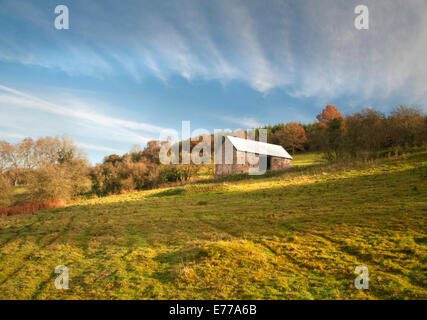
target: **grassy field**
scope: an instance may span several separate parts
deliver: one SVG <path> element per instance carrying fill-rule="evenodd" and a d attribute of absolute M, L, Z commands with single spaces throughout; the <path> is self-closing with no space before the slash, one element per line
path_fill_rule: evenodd
<path fill-rule="evenodd" d="M 427 299 L 427 237 L 426 232 L 427 204 L 427 152 L 422 152 L 405 158 L 347 165 L 324 165 L 316 155 L 296 156 L 294 169 L 287 172 L 273 173 L 265 177 L 231 177 L 220 181 L 85 200 L 65 208 L 8 217 L 0 219 L 0 299 Z M 368 266 L 370 274 L 369 290 L 356 290 L 354 286 L 354 268 L 359 265 Z M 70 290 L 55 290 L 55 267 L 59 265 L 66 265 L 70 272 Z"/>
<path fill-rule="evenodd" d="M 325 161 L 321 153 L 300 153 L 300 154 L 296 154 L 292 156 L 293 158 L 293 166 L 296 167 L 301 167 L 317 165 L 323 164 Z"/>

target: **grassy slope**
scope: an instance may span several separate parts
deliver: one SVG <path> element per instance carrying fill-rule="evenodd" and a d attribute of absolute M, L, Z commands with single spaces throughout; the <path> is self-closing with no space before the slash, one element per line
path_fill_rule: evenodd
<path fill-rule="evenodd" d="M 426 256 L 427 178 L 427 153 L 420 153 L 405 160 L 387 161 L 378 165 L 365 164 L 353 170 L 322 165 L 295 169 L 269 177 L 201 184 L 87 200 L 66 208 L 0 219 L 0 298 L 69 299 L 154 299 L 233 298 L 252 299 L 326 298 L 339 299 L 427 298 Z M 370 273 L 370 289 L 362 292 L 354 288 L 354 268 L 361 264 L 368 266 Z M 70 290 L 54 289 L 54 267 L 65 264 L 70 269 Z M 296 158 L 300 164 L 318 163 L 318 158 Z"/>

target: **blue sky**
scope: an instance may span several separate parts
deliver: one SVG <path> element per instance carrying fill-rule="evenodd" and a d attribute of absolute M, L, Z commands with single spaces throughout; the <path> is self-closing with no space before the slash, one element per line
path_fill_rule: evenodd
<path fill-rule="evenodd" d="M 191 129 L 235 129 L 290 121 L 311 122 L 326 104 L 334 104 L 344 113 L 352 113 L 364 107 L 373 107 L 387 113 L 398 104 L 416 105 L 427 111 L 427 0 L 421 0 L 330 0 L 248 1 L 240 0 L 158 1 L 94 0 L 40 1 L 0 0 L 0 138 L 14 143 L 26 136 L 36 137 L 68 134 L 89 154 L 92 163 L 99 162 L 106 154 L 127 152 L 134 144 L 145 145 L 146 141 L 158 138 L 161 130 L 167 128 L 180 129 L 182 120 L 191 120 Z M 359 31 L 354 28 L 354 8 L 361 3 L 370 9 L 370 30 Z M 68 5 L 70 17 L 70 30 L 54 29 L 55 7 L 60 4 Z"/>

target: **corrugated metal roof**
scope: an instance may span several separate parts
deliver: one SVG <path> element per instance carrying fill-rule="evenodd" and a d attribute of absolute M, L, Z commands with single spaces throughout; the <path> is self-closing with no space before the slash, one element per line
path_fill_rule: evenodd
<path fill-rule="evenodd" d="M 284 158 L 289 159 L 293 159 L 289 154 L 282 146 L 278 145 L 270 144 L 253 140 L 243 139 L 231 136 L 227 136 L 227 137 L 236 149 L 236 150 L 240 151 L 253 153 Z"/>

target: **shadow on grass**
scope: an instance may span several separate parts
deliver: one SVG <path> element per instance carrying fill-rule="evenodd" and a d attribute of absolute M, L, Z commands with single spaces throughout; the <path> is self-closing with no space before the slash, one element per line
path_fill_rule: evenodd
<path fill-rule="evenodd" d="M 300 224 L 310 226 L 317 219 L 336 220 L 341 222 L 360 225 L 361 221 L 356 219 L 364 212 L 355 212 L 354 207 L 369 207 L 369 213 L 376 205 L 391 209 L 391 204 L 397 201 L 403 205 L 402 199 L 409 203 L 412 198 L 422 200 L 426 188 L 424 179 L 425 167 L 418 170 L 411 169 L 390 173 L 384 173 L 322 181 L 265 188 L 261 190 L 223 192 L 218 194 L 217 189 L 206 188 L 206 193 L 187 198 L 190 193 L 182 187 L 169 189 L 145 198 L 109 203 L 81 204 L 51 211 L 42 211 L 43 219 L 32 223 L 30 229 L 17 226 L 0 229 L 0 239 L 7 239 L 9 235 L 16 239 L 28 236 L 33 237 L 46 232 L 43 228 L 45 221 L 49 221 L 50 232 L 63 232 L 65 227 L 62 223 L 69 214 L 77 214 L 72 224 L 80 221 L 81 227 L 74 227 L 72 232 L 81 233 L 80 237 L 84 237 L 84 230 L 93 228 L 93 225 L 109 226 L 105 233 L 96 238 L 100 240 L 107 236 L 119 237 L 115 230 L 120 226 L 134 225 L 138 227 L 137 234 L 144 236 L 157 233 L 165 236 L 159 242 L 165 244 L 172 240 L 181 238 L 187 233 L 192 237 L 207 231 L 203 220 L 209 218 L 209 226 L 214 226 L 220 232 L 225 230 L 238 237 L 245 229 L 265 233 L 266 229 L 274 231 L 283 228 L 274 215 L 278 213 L 287 214 L 286 218 L 296 227 Z M 156 197 L 165 198 L 169 196 L 177 196 L 158 203 Z M 341 214 L 343 210 L 354 212 L 354 216 Z M 404 210 L 396 208 L 399 215 L 406 214 Z M 370 215 L 371 219 L 376 220 L 382 218 Z M 25 220 L 22 215 L 20 220 L 25 224 Z M 259 224 L 264 220 L 268 225 Z M 68 237 L 60 237 L 59 241 Z M 179 208 L 180 214 L 176 214 Z M 372 192 L 367 187 L 372 188 Z M 191 223 L 192 227 L 187 226 Z"/>
<path fill-rule="evenodd" d="M 190 248 L 184 248 L 184 249 L 160 254 L 155 257 L 154 260 L 159 262 L 166 266 L 164 269 L 156 271 L 153 275 L 153 278 L 155 278 L 162 282 L 167 283 L 174 280 L 173 279 L 177 276 L 177 272 L 179 272 L 179 266 L 183 266 L 189 262 L 192 262 L 197 260 L 200 254 L 200 247 L 192 247 Z"/>
<path fill-rule="evenodd" d="M 347 257 L 343 260 L 350 265 L 355 260 L 368 263 L 378 269 L 391 274 L 379 261 L 389 260 L 390 265 L 406 265 L 412 258 L 415 268 L 407 267 L 413 279 L 423 279 L 417 267 L 421 255 L 416 254 L 424 244 L 422 219 L 426 216 L 420 211 L 426 189 L 423 175 L 425 166 L 421 166 L 418 171 L 411 169 L 387 173 L 383 172 L 307 184 L 275 186 L 261 190 L 235 191 L 218 195 L 207 188 L 207 193 L 196 197 L 187 197 L 183 187 L 161 191 L 161 197 L 175 195 L 171 199 L 141 198 L 124 202 L 81 204 L 52 212 L 44 211 L 42 220 L 34 222 L 30 228 L 20 228 L 18 235 L 4 228 L 0 229 L 0 239 L 9 243 L 14 241 L 32 243 L 41 235 L 60 234 L 53 242 L 43 241 L 47 245 L 38 249 L 43 252 L 58 245 L 67 245 L 78 248 L 95 250 L 101 261 L 100 268 L 108 262 L 102 261 L 103 253 L 118 250 L 124 246 L 131 252 L 152 252 L 152 255 L 142 255 L 146 261 L 155 260 L 155 269 L 147 276 L 173 288 L 175 280 L 187 262 L 195 262 L 201 249 L 205 244 L 214 243 L 223 239 L 244 239 L 259 244 L 266 240 L 277 246 L 279 256 L 282 249 L 287 255 L 295 247 L 294 265 L 299 264 L 310 243 L 324 234 L 330 239 L 318 243 L 320 249 L 331 250 L 332 254 Z M 22 261 L 22 266 L 36 262 L 40 258 L 36 255 Z M 399 241 L 413 237 L 413 251 L 404 249 L 409 244 Z M 85 252 L 82 258 L 95 266 L 99 261 L 91 260 L 89 251 Z M 103 232 L 91 237 L 93 226 L 102 228 Z M 143 261 L 135 255 L 135 265 L 144 265 Z M 334 259 L 329 256 L 318 260 L 326 259 L 325 266 Z M 295 240 L 290 245 L 286 239 L 295 235 Z M 120 272 L 132 274 L 133 270 L 124 268 Z M 391 288 L 382 295 L 392 296 Z M 10 256 L 19 255 L 19 247 Z M 157 297 L 155 289 L 148 297 Z M 142 241 L 128 241 L 136 237 Z M 372 240 L 380 246 L 371 245 Z M 274 172 L 273 176 L 284 174 Z M 19 271 L 13 277 L 20 277 Z M 205 205 L 197 205 L 202 200 Z M 397 275 L 406 279 L 406 275 Z M 18 221 L 25 222 L 21 217 Z"/>
<path fill-rule="evenodd" d="M 180 195 L 184 193 L 184 187 L 173 187 L 169 189 L 167 189 L 165 190 L 148 196 L 148 198 L 153 197 L 165 197 L 177 195 Z"/>

